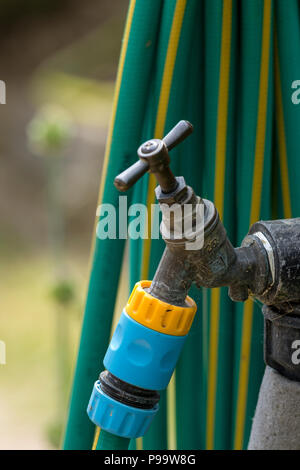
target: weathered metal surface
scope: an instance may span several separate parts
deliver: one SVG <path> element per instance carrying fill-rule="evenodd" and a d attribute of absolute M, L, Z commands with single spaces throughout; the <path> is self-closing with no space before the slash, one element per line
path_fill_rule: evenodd
<path fill-rule="evenodd" d="M 264 234 L 268 240 L 273 250 L 274 256 L 274 283 L 258 298 L 265 304 L 278 306 L 282 310 L 289 311 L 293 310 L 293 303 L 300 303 L 300 218 L 288 219 L 269 221 L 262 221 L 258 222 L 251 227 L 249 234 L 254 234 L 259 231 Z"/>

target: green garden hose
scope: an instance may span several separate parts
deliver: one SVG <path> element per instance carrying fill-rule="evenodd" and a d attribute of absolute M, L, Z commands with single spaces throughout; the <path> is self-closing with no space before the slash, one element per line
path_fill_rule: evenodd
<path fill-rule="evenodd" d="M 114 435 L 102 429 L 99 436 L 98 442 L 96 448 L 96 450 L 128 450 L 129 445 L 130 443 L 130 439 Z"/>

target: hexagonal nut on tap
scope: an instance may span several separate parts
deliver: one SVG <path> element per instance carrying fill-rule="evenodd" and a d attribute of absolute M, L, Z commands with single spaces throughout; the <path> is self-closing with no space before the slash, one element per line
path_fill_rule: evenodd
<path fill-rule="evenodd" d="M 186 185 L 185 179 L 181 176 L 176 177 L 177 185 L 175 190 L 169 193 L 164 193 L 161 188 L 161 186 L 157 186 L 155 189 L 156 200 L 157 199 L 159 203 L 171 205 L 176 203 L 178 204 L 182 204 L 190 199 L 189 196 L 192 196 L 193 192 L 191 188 Z"/>

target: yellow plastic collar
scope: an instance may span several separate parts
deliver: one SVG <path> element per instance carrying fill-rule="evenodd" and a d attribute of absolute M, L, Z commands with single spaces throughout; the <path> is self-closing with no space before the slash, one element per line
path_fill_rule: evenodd
<path fill-rule="evenodd" d="M 188 333 L 193 321 L 197 308 L 196 304 L 193 299 L 187 296 L 186 301 L 187 307 L 180 307 L 166 303 L 154 297 L 144 290 L 145 288 L 149 288 L 151 284 L 151 281 L 144 281 L 137 282 L 131 294 L 125 309 L 128 315 L 136 321 L 146 327 L 165 334 L 177 336 L 183 336 Z"/>

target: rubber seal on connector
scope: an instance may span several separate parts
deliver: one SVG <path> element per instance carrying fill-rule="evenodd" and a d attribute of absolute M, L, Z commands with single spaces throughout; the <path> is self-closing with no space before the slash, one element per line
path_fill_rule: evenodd
<path fill-rule="evenodd" d="M 130 438 L 136 438 L 144 436 L 159 408 L 158 403 L 151 409 L 146 410 L 128 406 L 115 400 L 104 393 L 99 380 L 95 382 L 94 386 L 87 410 L 87 414 L 93 423 L 106 431 L 121 437 Z"/>
<path fill-rule="evenodd" d="M 160 396 L 158 392 L 154 390 L 149 390 L 134 386 L 123 381 L 106 370 L 106 371 L 101 372 L 99 379 L 101 386 L 101 388 L 105 394 L 118 401 L 126 405 L 131 406 L 138 408 L 145 409 L 151 409 L 159 402 Z"/>

